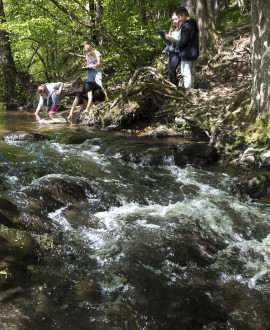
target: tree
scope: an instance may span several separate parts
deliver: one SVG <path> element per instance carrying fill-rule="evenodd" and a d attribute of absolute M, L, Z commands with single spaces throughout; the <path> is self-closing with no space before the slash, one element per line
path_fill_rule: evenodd
<path fill-rule="evenodd" d="M 217 38 L 216 27 L 215 23 L 216 11 L 219 7 L 216 7 L 216 0 L 194 0 L 195 4 L 196 12 L 196 16 L 199 30 L 199 34 L 200 46 L 201 52 L 204 52 L 209 49 L 214 48 Z"/>
<path fill-rule="evenodd" d="M 257 116 L 269 119 L 270 111 L 269 105 L 270 95 L 270 44 L 269 46 L 270 34 L 269 26 L 270 22 L 270 8 L 268 3 L 263 0 L 252 0 L 251 4 L 252 32 L 251 36 L 252 58 L 252 63 L 253 77 L 251 93 L 254 109 Z"/>
<path fill-rule="evenodd" d="M 187 8 L 187 9 L 189 12 L 189 14 L 194 15 L 196 14 L 194 4 L 195 6 L 195 1 L 193 0 L 182 0 L 182 6 L 186 8 Z"/>
<path fill-rule="evenodd" d="M 16 78 L 17 74 L 15 65 L 11 50 L 9 38 L 7 34 L 4 30 L 0 29 L 0 48 L 1 66 L 4 78 L 5 88 L 4 98 L 7 104 L 11 105 L 16 97 L 15 93 L 16 89 Z M 1 24 L 5 22 L 5 16 L 3 4 L 2 0 L 0 0 L 0 22 Z"/>

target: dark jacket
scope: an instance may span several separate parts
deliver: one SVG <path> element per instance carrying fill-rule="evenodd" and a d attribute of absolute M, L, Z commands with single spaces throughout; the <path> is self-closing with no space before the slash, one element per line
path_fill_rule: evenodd
<path fill-rule="evenodd" d="M 181 37 L 179 41 L 174 43 L 174 47 L 179 48 L 179 56 L 181 60 L 192 61 L 196 60 L 198 58 L 199 54 L 199 42 L 198 29 L 196 21 L 192 18 L 186 20 L 181 29 Z"/>

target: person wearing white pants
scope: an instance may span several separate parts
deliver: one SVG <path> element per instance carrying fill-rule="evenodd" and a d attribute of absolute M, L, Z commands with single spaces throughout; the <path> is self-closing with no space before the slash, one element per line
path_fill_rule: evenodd
<path fill-rule="evenodd" d="M 193 82 L 192 71 L 192 67 L 193 61 L 191 61 L 181 60 L 181 74 L 183 78 L 184 86 L 186 88 L 193 88 Z"/>
<path fill-rule="evenodd" d="M 179 49 L 179 55 L 181 62 L 181 74 L 183 78 L 185 88 L 193 88 L 193 83 L 192 70 L 193 62 L 198 58 L 199 54 L 199 38 L 198 27 L 195 19 L 189 17 L 189 11 L 184 7 L 180 7 L 176 12 L 179 16 L 183 24 L 181 30 L 181 35 L 180 40 L 174 43 L 173 46 Z"/>

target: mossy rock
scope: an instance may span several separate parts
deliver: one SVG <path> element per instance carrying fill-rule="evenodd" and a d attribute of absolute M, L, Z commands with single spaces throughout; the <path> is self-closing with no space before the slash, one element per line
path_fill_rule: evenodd
<path fill-rule="evenodd" d="M 39 156 L 28 151 L 23 148 L 11 145 L 1 142 L 0 143 L 0 160 L 4 162 L 11 162 L 18 163 L 25 162 L 29 162 L 37 160 Z"/>
<path fill-rule="evenodd" d="M 39 246 L 34 238 L 29 234 L 23 231 L 7 228 L 4 226 L 0 226 L 0 278 L 3 279 L 13 277 L 20 277 L 24 274 L 25 276 L 27 266 L 36 262 L 40 256 Z"/>

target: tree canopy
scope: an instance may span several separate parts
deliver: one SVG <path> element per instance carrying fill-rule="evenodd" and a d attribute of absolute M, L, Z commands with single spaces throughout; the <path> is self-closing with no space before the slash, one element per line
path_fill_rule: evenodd
<path fill-rule="evenodd" d="M 209 54 L 209 50 L 215 48 L 215 44 L 219 34 L 225 30 L 239 24 L 248 22 L 252 18 L 251 11 L 262 23 L 270 10 L 264 7 L 264 1 L 254 0 L 193 0 L 172 1 L 158 0 L 76 0 L 71 2 L 67 0 L 25 0 L 21 2 L 17 0 L 0 0 L 0 6 L 1 26 L 0 30 L 2 71 L 8 70 L 3 65 L 7 58 L 14 63 L 13 75 L 41 82 L 47 82 L 55 80 L 63 80 L 67 77 L 74 76 L 85 60 L 82 51 L 83 46 L 87 43 L 91 43 L 102 53 L 103 71 L 111 79 L 105 79 L 111 83 L 125 81 L 138 67 L 152 65 L 162 50 L 163 42 L 156 32 L 161 29 L 168 31 L 172 13 L 182 5 L 188 6 L 191 13 L 196 16 L 200 32 L 200 45 L 202 53 Z M 254 65 L 253 69 L 257 79 L 260 69 L 254 67 L 260 65 L 260 61 L 254 60 L 259 58 L 261 36 L 254 20 L 253 40 L 256 40 L 253 56 Z M 253 99 L 257 89 L 256 84 L 264 84 L 263 90 L 267 92 L 269 82 L 258 79 L 254 80 L 253 93 Z M 6 75 L 0 74 L 1 86 L 7 85 Z M 270 55 L 263 53 L 263 63 L 267 63 Z M 24 89 L 17 84 L 16 90 Z M 260 104 L 269 104 L 261 99 Z M 267 80 L 268 73 L 262 76 Z M 3 87 L 0 91 L 3 99 Z M 262 97 L 267 93 L 263 92 Z M 9 44 L 9 48 L 4 46 Z"/>
<path fill-rule="evenodd" d="M 118 68 L 123 73 L 151 61 L 159 43 L 156 31 L 161 28 L 168 28 L 171 14 L 179 5 L 179 1 L 171 1 L 169 5 L 163 0 L 153 1 L 136 0 L 132 1 L 104 0 L 86 2 L 81 0 L 71 2 L 66 0 L 57 1 L 53 0 L 46 1 L 42 0 L 27 0 L 22 3 L 17 0 L 4 0 L 3 3 L 6 19 L 1 25 L 1 29 L 5 30 L 9 36 L 17 71 L 27 71 L 39 80 L 44 81 L 60 78 L 63 74 L 69 75 L 83 58 L 82 48 L 85 43 L 92 43 L 102 52 L 105 68 Z"/>

